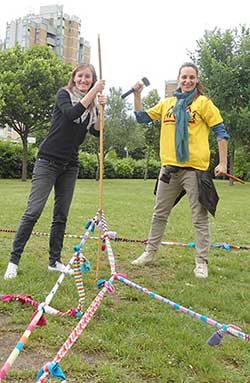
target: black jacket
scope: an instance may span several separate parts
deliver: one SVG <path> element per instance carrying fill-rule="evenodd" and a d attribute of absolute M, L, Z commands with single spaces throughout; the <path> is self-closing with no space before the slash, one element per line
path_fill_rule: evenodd
<path fill-rule="evenodd" d="M 66 89 L 61 88 L 57 93 L 52 117 L 51 126 L 46 137 L 41 144 L 38 153 L 38 157 L 54 160 L 60 163 L 62 162 L 78 163 L 78 155 L 79 147 L 83 142 L 87 133 L 87 126 L 89 121 L 89 117 L 82 123 L 75 123 L 74 121 L 84 113 L 85 107 L 80 102 L 73 106 L 71 102 L 70 95 Z M 95 130 L 93 124 L 88 131 L 95 136 L 99 137 L 99 131 Z"/>

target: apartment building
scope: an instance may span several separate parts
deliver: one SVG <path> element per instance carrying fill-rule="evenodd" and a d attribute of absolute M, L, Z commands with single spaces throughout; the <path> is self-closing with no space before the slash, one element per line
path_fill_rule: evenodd
<path fill-rule="evenodd" d="M 0 140 L 11 140 L 13 142 L 20 142 L 20 137 L 17 132 L 14 131 L 11 127 L 7 126 L 1 126 L 0 124 Z"/>
<path fill-rule="evenodd" d="M 49 6 L 41 6 L 40 9 L 39 15 L 31 14 L 25 16 L 7 23 L 5 40 L 4 43 L 4 49 L 13 48 L 18 42 L 23 49 L 26 49 L 34 45 L 49 45 L 57 55 L 66 63 L 74 65 L 81 63 L 90 63 L 90 58 L 91 48 L 89 42 L 84 39 L 81 35 L 81 20 L 76 16 L 71 16 L 64 13 L 63 9 L 63 5 L 51 5 Z"/>
<path fill-rule="evenodd" d="M 165 97 L 169 97 L 173 96 L 173 93 L 176 89 L 178 85 L 178 84 L 177 80 L 169 80 L 165 81 Z"/>

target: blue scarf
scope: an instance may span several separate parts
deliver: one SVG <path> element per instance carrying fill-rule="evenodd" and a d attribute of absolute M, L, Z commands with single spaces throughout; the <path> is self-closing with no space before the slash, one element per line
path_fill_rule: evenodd
<path fill-rule="evenodd" d="M 172 94 L 177 97 L 177 101 L 173 110 L 173 112 L 176 116 L 175 144 L 176 152 L 176 156 L 177 162 L 185 162 L 189 160 L 189 153 L 188 130 L 188 124 L 190 115 L 187 109 L 189 105 L 190 105 L 197 94 L 197 87 L 192 92 L 186 92 L 182 93 L 179 88 Z"/>

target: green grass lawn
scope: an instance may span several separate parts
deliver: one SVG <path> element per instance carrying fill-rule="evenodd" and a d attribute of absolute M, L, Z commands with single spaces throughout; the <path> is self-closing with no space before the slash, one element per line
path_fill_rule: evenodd
<path fill-rule="evenodd" d="M 250 383 L 250 344 L 240 339 L 227 335 L 218 347 L 210 347 L 206 342 L 215 331 L 214 327 L 174 310 L 169 306 L 119 282 L 114 282 L 115 293 L 104 297 L 103 302 L 86 329 L 60 364 L 70 383 L 131 383 Z M 206 281 L 194 278 L 195 249 L 178 246 L 161 246 L 156 263 L 150 266 L 134 267 L 129 262 L 142 253 L 144 246 L 138 242 L 111 242 L 116 261 L 116 271 L 127 275 L 128 279 L 181 305 L 221 323 L 238 325 L 246 333 L 250 332 L 249 268 L 250 250 L 236 250 L 210 249 L 209 277 Z M 132 239 L 147 239 L 154 202 L 154 180 L 103 180 L 103 207 L 109 230 L 117 232 L 118 237 Z M 11 281 L 4 281 L 3 276 L 6 268 L 14 234 L 0 231 L 0 294 L 30 294 L 35 301 L 43 302 L 55 284 L 59 274 L 48 272 L 48 236 L 32 236 L 27 244 L 20 263 L 18 277 Z M 5 382 L 35 382 L 36 374 L 43 364 L 52 360 L 75 326 L 79 323 L 79 319 L 46 315 L 47 327 L 36 327 L 8 374 Z M 212 244 L 229 243 L 235 245 L 250 245 L 250 184 L 229 186 L 228 181 L 215 181 L 220 198 L 215 220 L 211 216 Z M 30 322 L 34 307 L 16 302 L 0 303 L 0 369 Z M 85 234 L 85 223 L 94 216 L 98 208 L 99 194 L 99 184 L 93 180 L 78 180 L 68 222 L 67 234 Z M 0 180 L 0 229 L 16 229 L 25 208 L 31 181 L 24 183 L 18 180 Z M 190 211 L 186 197 L 173 209 L 163 241 L 194 242 Z M 90 238 L 82 250 L 91 263 L 91 271 L 83 276 L 86 294 L 85 308 L 87 308 L 99 291 L 96 287 L 96 266 L 98 250 L 98 241 Z M 73 277 L 66 276 L 50 305 L 62 311 L 78 306 L 78 295 Z M 48 233 L 53 209 L 52 195 L 34 231 Z M 73 255 L 73 246 L 79 244 L 80 239 L 66 238 L 64 244 L 63 259 L 66 264 Z M 107 254 L 102 251 L 99 278 L 109 279 L 110 271 Z M 48 382 L 59 381 L 49 377 Z"/>

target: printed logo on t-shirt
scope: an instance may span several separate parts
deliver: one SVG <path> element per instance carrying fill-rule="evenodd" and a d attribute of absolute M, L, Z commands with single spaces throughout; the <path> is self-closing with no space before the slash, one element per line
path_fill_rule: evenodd
<path fill-rule="evenodd" d="M 176 121 L 176 116 L 173 112 L 174 106 L 171 106 L 166 112 L 164 118 L 164 123 L 175 123 Z M 188 110 L 190 116 L 189 121 L 190 124 L 194 124 L 196 122 L 196 118 L 197 112 L 196 110 L 192 111 L 190 106 L 189 105 Z"/>

